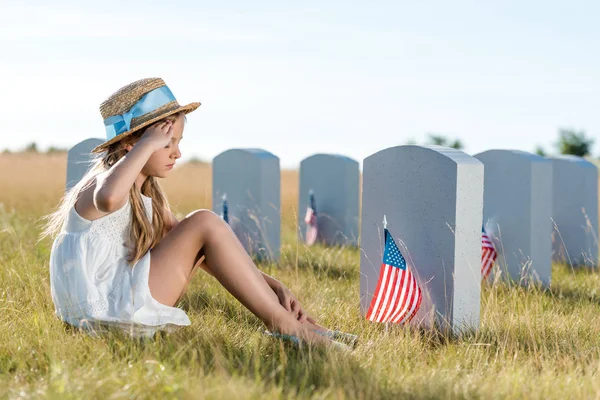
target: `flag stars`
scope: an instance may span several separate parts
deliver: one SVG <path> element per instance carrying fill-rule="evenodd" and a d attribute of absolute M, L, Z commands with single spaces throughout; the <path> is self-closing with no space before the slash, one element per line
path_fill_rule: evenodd
<path fill-rule="evenodd" d="M 384 254 L 384 261 L 389 265 L 403 269 L 407 268 L 406 267 L 406 262 L 404 258 L 397 247 L 394 241 L 391 237 L 388 237 L 386 244 L 386 248 Z"/>

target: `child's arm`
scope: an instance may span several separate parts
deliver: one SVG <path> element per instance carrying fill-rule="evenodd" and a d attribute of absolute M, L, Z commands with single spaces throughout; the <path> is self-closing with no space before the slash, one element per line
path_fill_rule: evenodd
<path fill-rule="evenodd" d="M 274 278 L 269 275 L 265 274 L 264 272 L 259 270 L 259 271 L 269 286 L 275 291 L 280 288 L 283 284 L 281 282 Z"/>
<path fill-rule="evenodd" d="M 112 212 L 122 207 L 127 200 L 131 187 L 136 183 L 141 171 L 153 153 L 168 143 L 173 134 L 170 121 L 150 126 L 136 144 L 130 148 L 127 154 L 118 161 L 107 171 L 98 175 L 96 182 L 96 187 L 94 193 L 94 204 L 99 211 L 106 212 Z"/>

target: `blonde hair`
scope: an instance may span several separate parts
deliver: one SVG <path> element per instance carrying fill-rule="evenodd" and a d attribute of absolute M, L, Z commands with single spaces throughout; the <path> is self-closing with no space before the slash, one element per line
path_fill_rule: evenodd
<path fill-rule="evenodd" d="M 131 214 L 132 220 L 129 235 L 129 243 L 134 245 L 130 249 L 127 259 L 129 264 L 133 265 L 158 243 L 166 235 L 169 222 L 170 208 L 164 192 L 155 177 L 149 175 L 139 190 L 135 184 L 130 188 L 129 197 L 131 205 Z M 91 165 L 81 180 L 63 195 L 56 211 L 41 218 L 44 223 L 38 242 L 47 237 L 55 238 L 61 233 L 71 208 L 75 206 L 81 192 L 91 186 L 97 175 L 108 170 L 120 160 L 127 152 L 124 145 L 135 143 L 144 134 L 145 128 L 109 146 L 105 152 L 97 154 L 92 154 Z M 152 223 L 148 218 L 145 211 L 140 193 L 152 199 Z M 160 121 L 170 120 L 175 121 L 182 112 L 168 116 Z"/>

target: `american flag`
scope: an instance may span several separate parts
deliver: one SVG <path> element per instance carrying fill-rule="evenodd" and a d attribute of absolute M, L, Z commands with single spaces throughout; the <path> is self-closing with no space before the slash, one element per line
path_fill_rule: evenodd
<path fill-rule="evenodd" d="M 222 208 L 220 216 L 226 223 L 229 223 L 228 219 L 228 208 L 227 195 L 225 194 L 223 194 L 222 199 Z"/>
<path fill-rule="evenodd" d="M 315 243 L 318 235 L 318 220 L 315 200 L 314 193 L 311 189 L 309 192 L 309 205 L 307 209 L 305 217 L 306 229 L 306 244 L 311 245 Z"/>
<path fill-rule="evenodd" d="M 497 258 L 497 253 L 491 241 L 487 235 L 484 228 L 482 226 L 482 251 L 481 270 L 482 280 L 487 279 Z"/>
<path fill-rule="evenodd" d="M 418 311 L 421 304 L 422 294 L 416 280 L 407 267 L 405 259 L 400 252 L 392 236 L 384 227 L 385 246 L 382 264 L 380 270 L 378 283 L 366 316 L 367 320 L 378 322 L 406 323 L 410 321 Z"/>

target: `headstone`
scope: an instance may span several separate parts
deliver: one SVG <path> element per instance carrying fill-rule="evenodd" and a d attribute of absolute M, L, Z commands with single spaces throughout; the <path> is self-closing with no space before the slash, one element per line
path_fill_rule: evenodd
<path fill-rule="evenodd" d="M 91 165 L 91 151 L 97 146 L 105 142 L 103 140 L 95 138 L 91 138 L 82 141 L 68 150 L 67 157 L 67 168 L 66 189 L 67 191 L 79 182 L 83 177 Z"/>
<path fill-rule="evenodd" d="M 575 266 L 583 266 L 594 267 L 598 265 L 598 175 L 596 165 L 577 156 L 566 155 L 549 158 L 552 163 L 553 173 L 552 242 L 553 246 L 553 260 Z"/>
<path fill-rule="evenodd" d="M 317 213 L 318 239 L 322 243 L 330 245 L 357 245 L 359 220 L 359 162 L 344 156 L 331 154 L 316 154 L 303 160 L 300 165 L 298 223 L 300 234 L 303 241 L 306 230 L 305 213 L 309 204 L 309 190 L 313 191 Z"/>
<path fill-rule="evenodd" d="M 261 261 L 278 261 L 280 252 L 280 166 L 278 157 L 262 149 L 232 149 L 219 154 L 213 161 L 213 194 L 212 198 L 213 210 L 218 214 L 223 214 L 223 196 L 226 195 L 227 205 L 227 212 L 229 223 L 236 235 L 250 255 Z"/>
<path fill-rule="evenodd" d="M 551 242 L 552 182 L 552 163 L 543 157 L 523 151 L 507 150 L 490 150 L 474 155 L 484 164 L 485 172 L 484 205 L 484 217 L 483 222 L 486 231 L 498 254 L 497 265 L 489 279 L 493 279 L 497 273 L 501 273 L 504 278 L 524 284 L 539 283 L 547 287 L 551 281 L 551 258 L 552 246 Z"/>
<path fill-rule="evenodd" d="M 404 257 L 422 292 L 422 303 L 416 315 L 409 324 L 457 332 L 478 328 L 480 317 L 480 297 L 481 227 L 483 199 L 483 165 L 476 159 L 458 150 L 437 146 L 406 145 L 386 149 L 365 158 L 363 166 L 362 215 L 361 228 L 360 277 L 361 311 L 365 316 L 378 282 L 378 273 L 382 264 L 383 232 L 382 220 L 385 214 L 387 219 L 387 228 L 395 238 Z"/>

